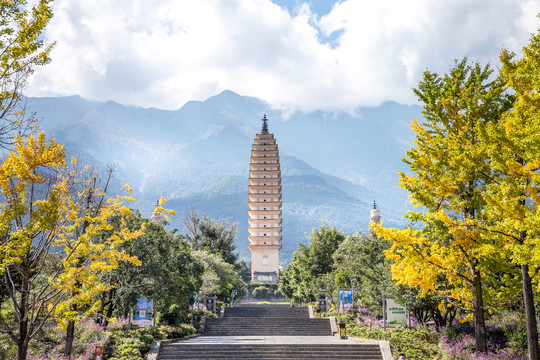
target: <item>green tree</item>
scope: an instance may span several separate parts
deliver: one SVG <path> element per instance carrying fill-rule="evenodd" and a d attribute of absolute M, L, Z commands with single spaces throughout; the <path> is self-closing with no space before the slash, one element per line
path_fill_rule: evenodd
<path fill-rule="evenodd" d="M 424 207 L 425 211 L 407 214 L 413 222 L 422 226 L 421 230 L 407 229 L 401 230 L 376 227 L 377 235 L 391 241 L 393 245 L 389 255 L 396 263 L 392 268 L 393 276 L 399 283 L 422 289 L 422 294 L 433 292 L 442 295 L 455 306 L 471 309 L 474 316 L 476 351 L 487 352 L 484 306 L 483 278 L 487 272 L 487 264 L 496 261 L 497 253 L 493 251 L 493 239 L 477 229 L 486 203 L 484 196 L 486 187 L 492 180 L 487 147 L 482 141 L 488 127 L 499 122 L 501 114 L 512 105 L 504 93 L 504 83 L 499 77 L 492 79 L 492 71 L 489 66 L 471 65 L 464 59 L 453 67 L 443 76 L 426 71 L 415 93 L 423 104 L 424 122 L 414 121 L 411 126 L 416 135 L 415 147 L 409 150 L 405 162 L 410 166 L 411 176 L 400 172 L 400 185 L 409 191 L 413 204 Z"/>
<path fill-rule="evenodd" d="M 128 261 L 121 261 L 117 269 L 107 275 L 107 281 L 111 285 L 110 289 L 102 294 L 102 304 L 100 312 L 103 316 L 102 323 L 105 327 L 109 320 L 115 313 L 126 314 L 138 297 L 143 297 L 155 299 L 155 303 L 158 308 L 168 309 L 174 306 L 181 310 L 187 309 L 190 303 L 192 294 L 198 291 L 202 284 L 203 264 L 194 257 L 187 244 L 176 230 L 167 231 L 162 224 L 153 223 L 142 217 L 137 210 L 133 210 L 134 216 L 130 218 L 125 218 L 129 228 L 137 228 L 146 223 L 144 235 L 122 246 L 123 250 L 140 260 L 140 267 Z M 121 218 L 117 217 L 112 223 L 114 227 L 120 226 Z"/>
<path fill-rule="evenodd" d="M 290 299 L 298 299 L 299 302 L 301 298 L 307 297 L 311 298 L 313 297 L 311 292 L 312 286 L 310 285 L 313 279 L 310 270 L 310 263 L 307 254 L 309 252 L 309 248 L 305 245 L 298 243 L 298 251 L 293 252 L 293 258 L 285 268 L 284 270 L 280 272 L 278 287 L 281 292 Z"/>
<path fill-rule="evenodd" d="M 334 253 L 338 248 L 341 242 L 345 240 L 344 234 L 333 226 L 329 226 L 325 224 L 318 229 L 313 229 L 311 234 L 307 237 L 311 239 L 308 255 L 310 266 L 310 272 L 314 277 L 323 274 L 331 273 L 333 269 L 334 259 L 333 257 Z"/>
<path fill-rule="evenodd" d="M 292 299 L 293 298 L 314 298 L 328 296 L 333 286 L 333 276 L 327 276 L 333 272 L 333 266 L 334 262 L 333 255 L 339 245 L 345 238 L 344 234 L 334 227 L 325 224 L 318 229 L 313 229 L 311 234 L 307 237 L 312 240 L 308 245 L 298 244 L 298 251 L 293 253 L 293 258 L 284 270 L 280 273 L 280 292 Z"/>
<path fill-rule="evenodd" d="M 187 230 L 185 237 L 192 250 L 204 250 L 212 252 L 219 253 L 226 262 L 236 266 L 239 271 L 241 266 L 238 262 L 238 255 L 235 244 L 238 223 L 231 224 L 225 219 L 221 219 L 217 221 L 204 214 L 201 219 L 192 207 L 189 212 L 186 211 L 183 223 Z"/>
<path fill-rule="evenodd" d="M 281 271 L 280 270 L 280 275 L 278 284 L 278 288 L 279 292 L 289 299 L 293 299 L 295 296 L 295 289 L 292 283 L 292 277 L 291 273 L 292 271 L 292 267 L 290 267 L 290 262 L 289 265 L 286 267 Z"/>
<path fill-rule="evenodd" d="M 211 296 L 216 295 L 220 300 L 225 301 L 230 295 L 232 290 L 236 290 L 237 298 L 242 297 L 248 288 L 233 265 L 225 261 L 218 253 L 201 250 L 197 250 L 192 253 L 196 260 L 204 265 L 204 272 L 202 276 L 202 284 L 201 291 L 204 296 Z"/>
<path fill-rule="evenodd" d="M 343 272 L 347 274 L 350 280 L 349 281 L 364 306 L 374 313 L 381 314 L 382 302 L 382 296 L 383 290 L 387 296 L 392 296 L 395 288 L 391 273 L 391 266 L 393 262 L 385 256 L 385 251 L 390 250 L 390 243 L 384 239 L 372 235 L 366 236 L 358 232 L 357 234 L 349 235 L 339 246 L 337 250 L 334 254 L 334 268 L 336 274 Z"/>

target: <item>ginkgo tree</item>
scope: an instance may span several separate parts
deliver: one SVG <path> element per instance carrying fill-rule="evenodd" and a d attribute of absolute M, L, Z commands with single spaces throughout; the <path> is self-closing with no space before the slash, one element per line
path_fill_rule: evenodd
<path fill-rule="evenodd" d="M 28 343 L 37 333 L 53 310 L 47 308 L 50 304 L 53 308 L 58 303 L 61 291 L 53 288 L 48 284 L 39 284 L 38 275 L 47 270 L 47 256 L 55 239 L 59 236 L 64 223 L 60 217 L 62 202 L 60 191 L 47 183 L 55 176 L 55 172 L 64 167 L 64 147 L 48 139 L 42 134 L 26 139 L 15 137 L 15 149 L 5 158 L 0 166 L 0 190 L 2 194 L 0 205 L 0 276 L 14 310 L 13 318 L 7 318 L 4 312 L 0 312 L 1 331 L 8 334 L 18 347 L 17 359 L 26 359 Z"/>
<path fill-rule="evenodd" d="M 120 260 L 138 261 L 117 249 L 120 244 L 141 235 L 143 229 L 130 230 L 120 227 L 104 241 L 98 235 L 110 229 L 109 218 L 119 215 L 129 215 L 130 211 L 124 204 L 131 199 L 122 195 L 108 199 L 96 186 L 92 177 L 84 177 L 81 172 L 66 165 L 64 147 L 40 132 L 23 137 L 14 136 L 14 148 L 0 164 L 0 190 L 2 197 L 0 204 L 0 266 L 1 284 L 7 291 L 14 312 L 0 312 L 0 331 L 8 334 L 17 346 L 17 359 L 26 359 L 29 341 L 34 338 L 53 313 L 64 326 L 74 322 L 96 307 L 94 295 L 107 288 L 101 281 L 101 275 L 115 268 Z"/>
<path fill-rule="evenodd" d="M 421 209 L 406 216 L 421 229 L 389 229 L 382 226 L 376 227 L 377 235 L 391 241 L 393 246 L 387 255 L 396 262 L 392 267 L 393 277 L 398 283 L 420 288 L 423 293 L 435 293 L 443 296 L 448 300 L 440 306 L 457 306 L 471 311 L 474 317 L 476 349 L 482 352 L 487 351 L 487 344 L 485 322 L 483 277 L 489 276 L 491 266 L 504 271 L 504 261 L 497 262 L 493 254 L 493 242 L 490 236 L 479 230 L 476 225 L 486 204 L 483 195 L 487 186 L 491 180 L 487 149 L 482 141 L 487 125 L 499 122 L 501 115 L 511 104 L 505 94 L 504 82 L 500 78 L 492 76 L 492 71 L 489 67 L 478 64 L 469 65 L 464 58 L 442 76 L 426 71 L 415 92 L 423 106 L 424 121 L 413 120 L 411 127 L 416 134 L 415 146 L 407 152 L 407 158 L 403 160 L 410 166 L 410 174 L 400 173 L 400 186 L 409 191 L 412 203 Z"/>
<path fill-rule="evenodd" d="M 60 216 L 66 222 L 53 244 L 57 248 L 62 249 L 62 270 L 57 277 L 49 280 L 53 287 L 62 290 L 64 297 L 55 310 L 55 316 L 61 326 L 66 328 L 65 356 L 70 356 L 73 346 L 75 323 L 99 309 L 100 301 L 95 299 L 99 293 L 108 290 L 113 286 L 103 280 L 103 274 L 118 268 L 118 261 L 126 261 L 141 266 L 140 260 L 120 248 L 124 242 L 133 240 L 143 235 L 145 227 L 143 223 L 136 229 L 128 228 L 126 218 L 132 216 L 131 211 L 125 204 L 134 200 L 126 195 L 132 191 L 127 184 L 123 187 L 120 194 L 110 198 L 106 196 L 113 170 L 108 171 L 102 187 L 98 186 L 99 182 L 97 174 L 87 166 L 80 171 L 76 168 L 66 170 L 65 175 L 60 177 L 57 187 L 62 189 L 65 199 Z M 121 223 L 115 227 L 110 221 L 119 217 Z M 77 165 L 73 160 L 72 165 Z"/>
<path fill-rule="evenodd" d="M 523 56 L 517 60 L 512 52 L 504 50 L 500 56 L 502 64 L 501 75 L 514 97 L 513 107 L 503 115 L 500 123 L 492 125 L 486 135 L 490 155 L 493 181 L 487 187 L 486 198 L 489 206 L 484 211 L 488 221 L 483 228 L 497 238 L 501 251 L 508 254 L 512 262 L 521 268 L 523 301 L 526 313 L 527 325 L 529 359 L 536 360 L 540 359 L 538 339 L 538 333 L 534 297 L 534 283 L 538 287 L 540 279 L 537 275 L 540 265 L 540 184 L 540 32 L 532 36 L 530 42 L 523 50 Z"/>
<path fill-rule="evenodd" d="M 31 2 L 33 6 L 29 6 L 28 1 L 24 0 L 0 1 L 0 134 L 0 147 L 11 147 L 13 143 L 12 134 L 17 133 L 21 134 L 36 123 L 25 115 L 24 105 L 21 101 L 21 93 L 26 85 L 27 79 L 33 72 L 35 67 L 47 64 L 50 60 L 50 54 L 55 42 L 45 45 L 43 32 L 53 15 L 51 0 L 40 0 Z"/>

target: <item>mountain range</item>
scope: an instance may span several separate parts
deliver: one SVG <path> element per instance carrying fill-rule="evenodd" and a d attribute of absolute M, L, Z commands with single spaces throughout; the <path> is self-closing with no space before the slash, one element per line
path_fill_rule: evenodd
<path fill-rule="evenodd" d="M 406 192 L 398 187 L 398 171 L 408 170 L 401 160 L 412 143 L 413 135 L 409 128 L 410 120 L 421 116 L 421 107 L 388 102 L 376 107 L 360 107 L 350 112 L 292 112 L 273 109 L 261 100 L 225 91 L 204 101 L 190 101 L 176 111 L 126 106 L 111 101 L 104 103 L 86 100 L 78 96 L 27 99 L 27 110 L 35 113 L 45 131 L 66 146 L 68 154 L 101 170 L 111 165 L 115 170 L 115 187 L 128 182 L 133 188 L 135 201 L 131 206 L 139 209 L 143 215 L 149 217 L 157 200 L 163 195 L 168 201 L 167 206 L 178 213 L 169 226 L 183 229 L 182 221 L 184 210 L 193 207 L 196 212 L 218 219 L 225 218 L 240 225 L 236 245 L 242 258 L 249 260 L 247 222 L 248 180 L 251 146 L 256 133 L 260 132 L 262 115 L 268 115 L 270 132 L 275 134 L 280 151 L 283 195 L 283 248 L 279 254 L 283 265 L 290 259 L 299 242 L 308 242 L 306 235 L 324 222 L 334 225 L 346 233 L 352 233 L 360 229 L 367 233 L 370 212 L 374 199 L 378 206 L 385 225 L 403 227 L 402 215 L 409 207 Z"/>

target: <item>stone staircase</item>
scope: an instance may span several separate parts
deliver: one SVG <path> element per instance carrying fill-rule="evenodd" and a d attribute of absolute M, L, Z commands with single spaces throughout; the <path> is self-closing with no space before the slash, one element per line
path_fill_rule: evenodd
<path fill-rule="evenodd" d="M 224 317 L 216 319 L 207 319 L 203 336 L 331 336 L 332 334 L 329 319 L 309 319 L 308 308 L 291 308 L 287 306 L 273 305 L 275 306 L 243 306 L 225 309 Z"/>
<path fill-rule="evenodd" d="M 270 306 L 242 306 L 225 309 L 224 317 L 217 319 L 207 319 L 203 336 L 187 340 L 176 340 L 162 343 L 159 349 L 157 360 L 196 359 L 247 359 L 260 360 L 283 359 L 339 359 L 384 360 L 378 343 L 361 343 L 344 340 L 340 340 L 332 335 L 329 319 L 315 319 L 309 318 L 308 308 L 291 308 L 287 306 L 272 305 Z"/>
<path fill-rule="evenodd" d="M 249 359 L 254 360 L 287 359 L 337 359 L 382 360 L 381 351 L 378 344 L 289 344 L 191 344 L 188 342 L 178 341 L 178 342 L 167 344 L 166 348 L 160 349 L 159 360 L 193 359 Z"/>

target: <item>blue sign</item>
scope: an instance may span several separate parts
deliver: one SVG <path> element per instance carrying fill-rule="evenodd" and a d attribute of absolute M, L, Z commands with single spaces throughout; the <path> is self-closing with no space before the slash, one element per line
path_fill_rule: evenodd
<path fill-rule="evenodd" d="M 153 315 L 153 299 L 138 298 L 137 303 L 133 311 L 132 323 L 138 325 L 152 325 Z"/>
<path fill-rule="evenodd" d="M 340 290 L 340 300 L 343 304 L 347 304 L 352 303 L 352 291 L 350 290 Z"/>

